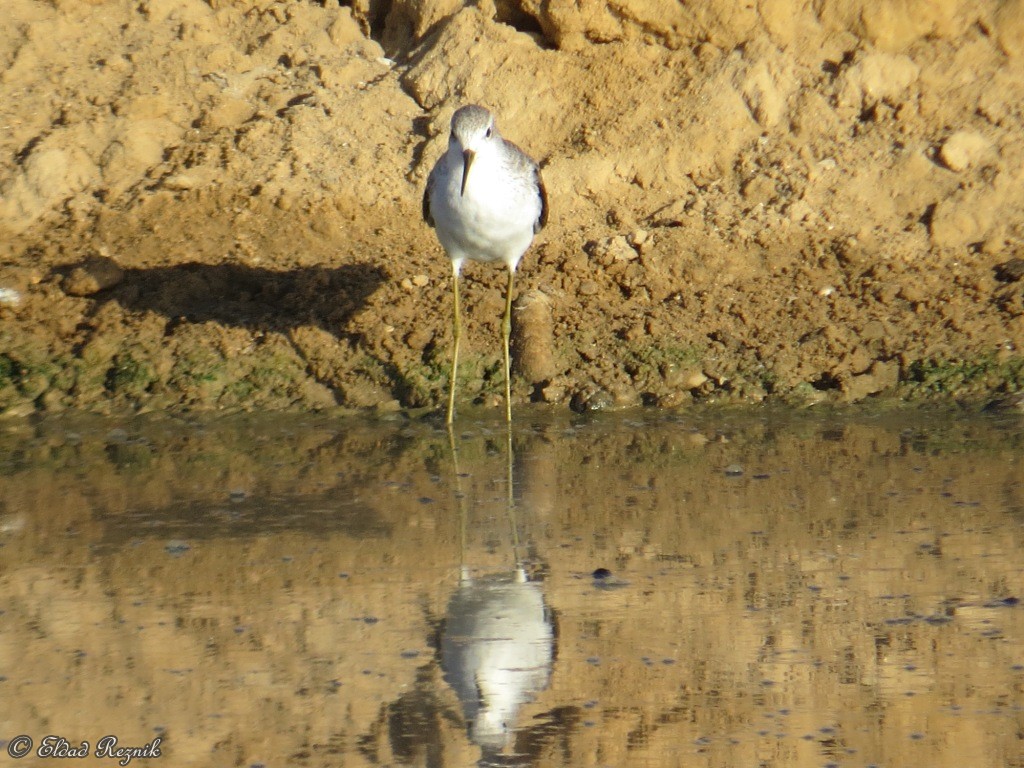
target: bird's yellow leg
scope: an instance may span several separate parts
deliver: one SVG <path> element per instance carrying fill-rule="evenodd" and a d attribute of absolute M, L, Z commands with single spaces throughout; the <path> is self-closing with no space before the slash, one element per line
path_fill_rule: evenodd
<path fill-rule="evenodd" d="M 452 424 L 454 415 L 455 397 L 461 330 L 461 324 L 459 290 L 459 264 L 453 262 L 454 303 L 453 344 L 452 360 L 450 378 L 450 387 L 446 419 L 446 423 Z"/>
<path fill-rule="evenodd" d="M 502 328 L 504 360 L 506 420 L 511 423 L 510 371 L 510 343 L 512 298 L 514 279 L 514 269 L 509 269 L 505 311 Z"/>

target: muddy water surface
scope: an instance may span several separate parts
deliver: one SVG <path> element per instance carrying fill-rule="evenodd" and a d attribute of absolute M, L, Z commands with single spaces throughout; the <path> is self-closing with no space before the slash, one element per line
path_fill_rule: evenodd
<path fill-rule="evenodd" d="M 950 414 L 798 415 L 750 411 L 648 416 L 621 414 L 590 421 L 522 415 L 510 436 L 493 417 L 461 419 L 453 435 L 434 423 L 285 418 L 191 422 L 160 417 L 136 420 L 9 422 L 0 426 L 0 733 L 4 749 L 29 749 L 18 765 L 61 764 L 38 754 L 50 734 L 90 753 L 79 765 L 117 764 L 94 756 L 101 737 L 116 735 L 118 747 L 156 745 L 161 755 L 131 761 L 148 766 L 855 766 L 1024 766 L 1024 453 L 1021 421 Z"/>

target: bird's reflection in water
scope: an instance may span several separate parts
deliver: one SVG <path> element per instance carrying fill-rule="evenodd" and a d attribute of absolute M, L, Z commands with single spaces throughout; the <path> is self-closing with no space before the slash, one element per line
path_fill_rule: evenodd
<path fill-rule="evenodd" d="M 507 447 L 509 521 L 512 529 L 512 552 L 515 565 L 506 571 L 473 578 L 470 570 L 463 561 L 459 585 L 449 601 L 440 640 L 441 665 L 445 679 L 459 699 L 470 740 L 482 749 L 481 766 L 529 764 L 528 755 L 517 754 L 515 739 L 517 719 L 521 708 L 547 687 L 550 678 L 555 649 L 554 623 L 545 602 L 541 584 L 530 579 L 518 555 L 519 546 L 512 489 L 512 449 L 510 433 Z M 452 451 L 458 477 L 458 456 L 453 440 Z M 466 515 L 464 505 L 459 505 L 464 529 Z"/>
<path fill-rule="evenodd" d="M 471 740 L 482 748 L 485 764 L 503 755 L 512 756 L 514 730 L 520 708 L 546 687 L 550 677 L 553 652 L 554 631 L 540 585 L 528 580 L 522 567 L 509 573 L 494 574 L 475 580 L 465 576 L 448 605 L 441 641 L 442 667 L 445 679 L 458 696 Z"/>

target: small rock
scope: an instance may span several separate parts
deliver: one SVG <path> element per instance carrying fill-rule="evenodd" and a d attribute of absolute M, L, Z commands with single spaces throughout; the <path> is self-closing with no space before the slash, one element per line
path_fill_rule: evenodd
<path fill-rule="evenodd" d="M 424 287 L 429 284 L 429 277 L 425 274 L 417 274 L 412 277 L 411 280 L 412 285 L 416 287 Z"/>
<path fill-rule="evenodd" d="M 106 445 L 123 445 L 128 443 L 129 436 L 126 430 L 119 428 L 112 428 L 107 434 L 105 438 Z"/>
<path fill-rule="evenodd" d="M 17 289 L 0 286 L 0 305 L 10 306 L 15 308 L 19 307 L 22 301 L 22 294 Z"/>
<path fill-rule="evenodd" d="M 776 197 L 777 193 L 777 189 L 774 181 L 766 176 L 761 175 L 757 175 L 747 180 L 742 186 L 741 193 L 744 198 L 753 205 L 766 204 Z"/>
<path fill-rule="evenodd" d="M 842 358 L 840 365 L 854 374 L 860 374 L 866 372 L 874 362 L 874 358 L 871 352 L 863 345 L 857 345 Z"/>
<path fill-rule="evenodd" d="M 62 284 L 65 293 L 74 296 L 90 296 L 113 287 L 121 283 L 124 278 L 124 271 L 111 259 L 100 255 L 89 259 L 75 269 L 63 279 Z"/>
<path fill-rule="evenodd" d="M 885 326 L 881 321 L 875 320 L 870 320 L 865 324 L 861 330 L 860 338 L 866 341 L 871 341 L 883 339 L 887 336 L 887 332 Z"/>
<path fill-rule="evenodd" d="M 995 276 L 998 281 L 1008 283 L 1017 282 L 1024 278 L 1024 258 L 1014 258 L 995 266 Z"/>
<path fill-rule="evenodd" d="M 341 7 L 337 16 L 327 29 L 328 35 L 335 46 L 339 48 L 365 39 L 358 23 L 353 16 L 352 8 L 346 7 Z"/>
<path fill-rule="evenodd" d="M 421 350 L 425 350 L 434 340 L 435 336 L 429 325 L 417 325 L 412 331 L 406 335 L 404 341 L 410 349 Z"/>
<path fill-rule="evenodd" d="M 561 402 L 566 396 L 567 390 L 566 386 L 562 384 L 552 383 L 540 390 L 540 395 L 544 403 L 553 404 Z"/>
<path fill-rule="evenodd" d="M 896 386 L 899 380 L 899 365 L 894 362 L 875 361 L 864 374 L 841 378 L 840 382 L 843 398 L 847 402 L 856 402 L 868 397 Z"/>
<path fill-rule="evenodd" d="M 2 415 L 5 418 L 18 419 L 30 416 L 36 412 L 36 405 L 30 401 L 25 401 L 10 406 L 3 410 Z"/>
<path fill-rule="evenodd" d="M 211 130 L 218 130 L 224 128 L 232 128 L 241 125 L 252 118 L 257 109 L 245 99 L 223 95 L 212 108 L 205 111 L 200 118 L 200 125 Z"/>
<path fill-rule="evenodd" d="M 212 174 L 202 169 L 194 169 L 194 170 L 173 174 L 162 179 L 161 186 L 164 190 L 177 191 L 186 191 L 198 188 L 209 184 L 212 179 Z M 285 201 L 283 194 L 276 204 L 283 210 L 288 210 L 291 203 Z"/>
<path fill-rule="evenodd" d="M 51 413 L 59 412 L 65 410 L 64 397 L 64 393 L 56 389 L 48 389 L 39 397 L 39 403 L 46 412 Z"/>
<path fill-rule="evenodd" d="M 599 589 L 615 589 L 627 586 L 628 582 L 622 580 L 614 576 L 610 569 L 603 567 L 599 567 L 592 572 L 593 586 Z"/>
<path fill-rule="evenodd" d="M 912 304 L 919 304 L 923 302 L 927 299 L 927 294 L 921 286 L 915 283 L 909 283 L 899 288 L 898 296 L 904 300 Z"/>
<path fill-rule="evenodd" d="M 929 228 L 932 243 L 939 248 L 962 248 L 971 243 L 983 241 L 996 223 L 996 208 L 990 201 L 973 194 L 969 195 L 961 192 L 941 200 L 933 207 Z"/>
<path fill-rule="evenodd" d="M 31 287 L 39 284 L 42 280 L 42 274 L 36 267 L 18 267 L 11 265 L 7 266 L 0 266 L 0 307 L 8 307 L 17 310 L 22 304 Z"/>
<path fill-rule="evenodd" d="M 638 251 L 632 247 L 628 238 L 621 235 L 588 242 L 583 248 L 594 261 L 604 266 L 609 266 L 618 261 L 629 261 L 638 258 Z"/>
<path fill-rule="evenodd" d="M 593 388 L 577 391 L 572 397 L 570 403 L 570 409 L 577 413 L 584 413 L 608 409 L 614 405 L 614 399 L 612 395 L 603 389 Z"/>
<path fill-rule="evenodd" d="M 977 164 L 990 153 L 991 145 L 987 138 L 976 132 L 968 131 L 958 131 L 944 141 L 939 151 L 939 158 L 946 167 L 955 172 L 961 172 Z"/>
<path fill-rule="evenodd" d="M 174 539 L 167 542 L 165 546 L 165 551 L 172 556 L 179 556 L 186 552 L 191 548 L 187 541 Z"/>
<path fill-rule="evenodd" d="M 995 14 L 994 21 L 995 37 L 1000 47 L 1009 57 L 1014 58 L 1024 55 L 1024 4 L 1010 0 L 999 4 Z"/>
<path fill-rule="evenodd" d="M 646 254 L 651 250 L 654 244 L 654 239 L 649 231 L 642 229 L 636 229 L 627 236 L 627 242 L 637 254 Z M 635 258 L 635 256 L 629 256 L 623 253 L 623 257 L 629 259 Z"/>
<path fill-rule="evenodd" d="M 814 216 L 814 209 L 804 200 L 797 200 L 788 206 L 786 212 L 789 218 L 792 222 L 797 223 L 809 220 Z"/>
<path fill-rule="evenodd" d="M 655 212 L 650 219 L 650 223 L 656 227 L 675 227 L 683 225 L 690 217 L 689 213 L 691 202 L 689 199 L 680 198 L 672 202 Z"/>
<path fill-rule="evenodd" d="M 1016 393 L 1011 395 L 995 399 L 989 402 L 984 406 L 983 410 L 987 412 L 1017 412 L 1024 413 L 1024 393 Z"/>
<path fill-rule="evenodd" d="M 1002 253 L 1006 247 L 1006 240 L 1004 234 L 998 230 L 986 238 L 981 244 L 981 253 L 988 255 L 993 255 Z"/>
<path fill-rule="evenodd" d="M 293 209 L 297 200 L 297 198 L 295 194 L 289 191 L 282 191 L 276 199 L 275 204 L 278 209 L 286 212 Z"/>
<path fill-rule="evenodd" d="M 908 56 L 877 52 L 864 54 L 853 64 L 845 69 L 840 87 L 839 104 L 844 108 L 864 109 L 880 102 L 885 101 L 896 104 L 900 103 L 908 97 L 911 86 L 917 81 L 920 75 L 920 66 Z"/>
<path fill-rule="evenodd" d="M 680 381 L 681 385 L 688 390 L 698 389 L 710 379 L 700 368 L 691 368 L 681 373 Z"/>

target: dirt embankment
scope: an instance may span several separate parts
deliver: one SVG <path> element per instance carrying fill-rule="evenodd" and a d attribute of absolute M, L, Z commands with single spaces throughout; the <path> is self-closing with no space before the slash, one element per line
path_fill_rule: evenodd
<path fill-rule="evenodd" d="M 552 219 L 519 268 L 521 332 L 515 397 L 588 408 L 609 404 L 681 405 L 695 398 L 855 401 L 878 394 L 999 398 L 1024 387 L 1024 0 L 673 1 L 484 3 L 471 9 L 449 0 L 337 3 L 207 0 L 10 0 L 0 44 L 0 411 L 12 414 L 67 408 L 242 408 L 426 406 L 443 400 L 450 342 L 450 268 L 418 211 L 425 175 L 444 147 L 449 116 L 460 103 L 479 102 L 495 110 L 504 134 L 542 161 Z M 501 270 L 469 264 L 464 282 L 467 316 L 463 395 L 491 403 L 500 391 L 498 328 L 504 280 Z"/>

